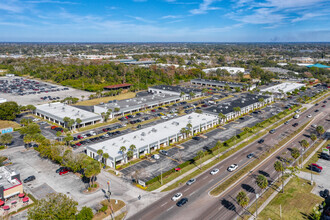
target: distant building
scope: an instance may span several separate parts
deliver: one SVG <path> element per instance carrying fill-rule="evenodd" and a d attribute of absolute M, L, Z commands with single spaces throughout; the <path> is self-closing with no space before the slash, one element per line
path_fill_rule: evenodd
<path fill-rule="evenodd" d="M 20 174 L 16 172 L 11 170 L 7 167 L 6 166 L 2 166 L 1 168 L 0 166 L 0 198 L 3 200 L 8 199 L 21 193 L 23 193 L 23 188 L 22 183 L 20 178 Z"/>
<path fill-rule="evenodd" d="M 285 82 L 287 83 L 283 83 L 269 87 L 265 88 L 260 90 L 260 92 L 267 92 L 281 94 L 283 92 L 285 95 L 287 92 L 291 92 L 295 90 L 296 89 L 300 89 L 300 88 L 305 86 L 305 84 L 299 83 L 291 83 Z"/>
<path fill-rule="evenodd" d="M 274 67 L 262 67 L 263 70 L 265 70 L 280 74 L 285 75 L 286 75 L 290 72 L 292 72 L 297 75 L 300 73 L 296 72 L 293 72 L 293 71 L 280 68 Z"/>
<path fill-rule="evenodd" d="M 314 64 L 306 66 L 306 67 L 311 68 L 312 67 L 321 68 L 330 69 L 330 66 L 324 65 L 317 63 L 315 64 Z"/>
<path fill-rule="evenodd" d="M 244 68 L 236 67 L 215 67 L 213 68 L 204 69 L 202 70 L 206 73 L 215 72 L 217 69 L 226 70 L 231 74 L 238 74 L 239 72 L 244 73 L 245 73 L 245 69 Z"/>
<path fill-rule="evenodd" d="M 190 99 L 193 97 L 190 97 L 190 93 L 194 93 L 194 97 L 199 97 L 202 95 L 202 91 L 198 89 L 195 89 L 177 86 L 159 85 L 155 85 L 157 86 L 152 86 L 148 88 L 148 92 L 156 94 L 162 93 L 172 95 L 176 95 L 180 96 L 182 100 Z"/>
<path fill-rule="evenodd" d="M 128 99 L 122 100 L 109 101 L 109 103 L 102 104 L 94 106 L 94 112 L 100 114 L 103 112 L 107 112 L 110 108 L 111 110 L 110 118 L 126 114 L 130 114 L 134 112 L 140 111 L 151 108 L 166 104 L 173 103 L 180 101 L 180 96 L 178 95 L 167 94 L 163 93 L 164 94 L 152 94 L 145 96 Z M 117 112 L 116 109 L 120 109 Z"/>
<path fill-rule="evenodd" d="M 82 121 L 80 124 L 81 127 L 84 127 L 88 125 L 94 124 L 101 121 L 103 119 L 100 115 L 68 105 L 58 102 L 54 102 L 56 103 L 50 103 L 36 106 L 36 109 L 35 114 L 40 117 L 58 124 L 64 127 L 66 127 L 64 120 L 65 116 L 75 120 L 79 117 Z M 78 123 L 74 123 L 72 127 L 78 127 Z"/>
<path fill-rule="evenodd" d="M 243 89 L 241 88 L 245 87 L 248 89 L 246 90 L 251 90 L 255 88 L 256 88 L 256 84 L 255 86 L 254 84 L 250 86 L 247 84 L 231 82 L 223 81 L 212 80 L 202 79 L 193 79 L 192 81 L 191 79 L 191 84 L 196 85 L 204 86 L 213 87 L 223 88 L 228 85 L 231 89 L 233 89 L 237 87 Z"/>
<path fill-rule="evenodd" d="M 133 85 L 132 84 L 124 83 L 123 84 L 119 84 L 106 86 L 105 85 L 104 90 L 111 90 L 126 89 L 131 89 L 129 88 Z"/>
<path fill-rule="evenodd" d="M 128 159 L 127 154 L 123 154 L 120 149 L 123 145 L 129 152 L 130 145 L 135 145 L 136 149 L 133 153 L 133 158 L 139 157 L 141 154 L 145 154 L 178 141 L 185 137 L 185 134 L 180 133 L 182 128 L 186 128 L 189 123 L 192 125 L 191 129 L 191 133 L 195 134 L 196 133 L 211 128 L 217 124 L 219 120 L 218 120 L 217 116 L 193 113 L 186 115 L 157 124 L 153 126 L 142 129 L 98 143 L 87 146 L 87 155 L 95 159 L 99 160 L 101 159 L 97 152 L 98 150 L 102 149 L 104 153 L 108 153 L 109 157 L 106 161 L 103 157 L 101 161 L 111 167 L 114 167 L 119 164 L 126 163 Z"/>

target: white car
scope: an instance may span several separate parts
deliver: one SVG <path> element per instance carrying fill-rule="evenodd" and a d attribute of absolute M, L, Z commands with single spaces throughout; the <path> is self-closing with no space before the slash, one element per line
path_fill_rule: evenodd
<path fill-rule="evenodd" d="M 317 128 L 317 125 L 316 124 L 312 124 L 311 127 L 313 128 Z"/>
<path fill-rule="evenodd" d="M 212 175 L 214 175 L 218 173 L 219 171 L 219 169 L 214 169 L 209 173 Z"/>
<path fill-rule="evenodd" d="M 238 165 L 237 164 L 233 164 L 229 166 L 227 170 L 230 172 L 231 172 L 237 169 L 238 167 Z"/>
<path fill-rule="evenodd" d="M 176 194 L 172 197 L 173 202 L 174 201 L 176 201 L 182 197 L 182 193 L 178 193 Z"/>
<path fill-rule="evenodd" d="M 87 138 L 87 135 L 85 134 L 80 135 L 84 138 Z"/>
<path fill-rule="evenodd" d="M 40 120 L 41 119 L 36 118 L 32 120 L 34 121 L 32 122 L 36 122 Z"/>
<path fill-rule="evenodd" d="M 307 118 L 311 118 L 312 116 L 310 113 L 307 117 Z"/>

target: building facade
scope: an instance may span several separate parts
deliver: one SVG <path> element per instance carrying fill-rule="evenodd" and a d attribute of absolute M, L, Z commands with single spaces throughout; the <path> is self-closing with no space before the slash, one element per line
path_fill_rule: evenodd
<path fill-rule="evenodd" d="M 172 95 L 176 95 L 181 97 L 181 100 L 187 100 L 193 98 L 191 95 L 192 93 L 194 97 L 198 97 L 202 96 L 202 91 L 198 89 L 189 88 L 177 86 L 160 85 L 156 85 L 148 88 L 148 92 L 156 94 L 160 94 L 160 93 Z"/>
<path fill-rule="evenodd" d="M 20 177 L 20 174 L 16 172 L 11 170 L 5 166 L 1 166 L 3 167 L 0 167 L 0 198 L 3 200 L 7 199 L 16 195 L 23 193 L 23 188 Z"/>

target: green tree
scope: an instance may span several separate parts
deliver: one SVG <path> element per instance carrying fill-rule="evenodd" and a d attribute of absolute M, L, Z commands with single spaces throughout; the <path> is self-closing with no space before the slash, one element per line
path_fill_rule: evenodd
<path fill-rule="evenodd" d="M 105 165 L 107 165 L 107 162 L 106 164 L 108 157 L 109 159 L 109 154 L 108 153 L 104 153 L 103 156 Z"/>
<path fill-rule="evenodd" d="M 325 131 L 323 127 L 324 126 L 317 126 L 316 131 L 317 132 L 320 137 Z"/>
<path fill-rule="evenodd" d="M 183 92 L 182 92 L 180 93 L 180 97 L 182 97 L 186 94 Z"/>
<path fill-rule="evenodd" d="M 188 128 L 186 128 L 187 132 L 188 135 L 192 134 L 192 127 L 193 127 L 191 123 L 188 123 L 186 127 Z"/>
<path fill-rule="evenodd" d="M 291 156 L 295 159 L 297 159 L 300 155 L 300 153 L 298 149 L 296 148 L 292 148 L 291 152 Z"/>
<path fill-rule="evenodd" d="M 30 220 L 41 219 L 75 219 L 77 211 L 77 207 L 78 203 L 69 197 L 64 194 L 60 193 L 51 193 L 53 194 L 48 194 L 46 198 L 37 201 L 32 207 L 28 209 L 28 214 L 27 218 Z"/>
<path fill-rule="evenodd" d="M 76 118 L 75 122 L 76 122 L 78 128 L 78 132 L 79 130 L 80 126 L 82 122 L 83 121 L 79 118 Z"/>
<path fill-rule="evenodd" d="M 34 112 L 36 109 L 36 107 L 35 106 L 30 104 L 31 105 L 27 105 L 26 108 L 27 109 L 31 111 L 33 114 Z"/>
<path fill-rule="evenodd" d="M 240 191 L 236 197 L 236 200 L 239 205 L 243 208 L 245 208 L 249 203 L 249 198 L 244 191 Z"/>
<path fill-rule="evenodd" d="M 311 134 L 310 137 L 312 141 L 316 141 L 317 137 L 315 134 Z"/>
<path fill-rule="evenodd" d="M 24 127 L 22 127 L 19 131 L 19 133 L 23 135 L 34 135 L 38 133 L 41 133 L 40 126 L 37 124 L 33 123 L 28 125 Z"/>
<path fill-rule="evenodd" d="M 201 165 L 202 163 L 201 158 L 204 157 L 204 151 L 201 150 L 197 152 L 197 155 L 199 159 L 199 164 L 201 170 Z"/>
<path fill-rule="evenodd" d="M 238 94 L 241 90 L 241 88 L 239 87 L 235 87 L 235 90 Z"/>
<path fill-rule="evenodd" d="M 0 104 L 0 120 L 14 120 L 19 113 L 20 113 L 20 109 L 18 104 L 15 102 L 5 102 Z"/>
<path fill-rule="evenodd" d="M 219 113 L 218 115 L 219 121 L 219 125 L 222 121 L 226 120 L 226 116 L 222 113 Z"/>
<path fill-rule="evenodd" d="M 32 123 L 33 122 L 32 119 L 28 118 L 23 118 L 22 120 L 21 118 L 20 124 L 24 126 L 26 126 Z"/>
<path fill-rule="evenodd" d="M 283 171 L 284 169 L 284 168 L 281 162 L 280 161 L 276 161 L 274 164 L 274 168 L 277 173 L 278 171 L 278 173 Z"/>
<path fill-rule="evenodd" d="M 90 207 L 86 207 L 84 206 L 78 214 L 77 213 L 76 220 L 92 220 L 94 215 L 93 216 L 93 212 L 91 208 Z"/>
<path fill-rule="evenodd" d="M 129 149 L 132 153 L 133 154 L 132 156 L 133 158 L 134 152 L 136 149 L 136 147 L 133 143 L 132 145 L 130 145 Z M 139 157 L 138 155 L 137 157 Z"/>
<path fill-rule="evenodd" d="M 13 136 L 11 134 L 7 133 L 0 135 L 0 143 L 5 144 L 3 145 L 7 145 L 11 143 L 13 138 Z"/>
<path fill-rule="evenodd" d="M 188 134 L 187 133 L 187 129 L 185 128 L 181 128 L 180 132 L 182 135 L 183 140 L 184 139 L 184 135 Z"/>
<path fill-rule="evenodd" d="M 309 144 L 307 140 L 304 139 L 300 141 L 300 145 L 305 148 L 305 149 L 309 147 Z"/>
<path fill-rule="evenodd" d="M 70 134 L 66 134 L 68 135 L 64 137 L 64 141 L 66 142 L 66 145 L 70 145 L 68 144 L 74 139 Z"/>
<path fill-rule="evenodd" d="M 260 189 L 261 187 L 262 191 L 264 189 L 268 186 L 268 181 L 266 177 L 263 175 L 261 174 L 257 176 L 256 183 Z"/>
<path fill-rule="evenodd" d="M 128 162 L 126 160 L 126 152 L 127 150 L 125 146 L 121 146 L 123 147 L 120 147 L 120 150 L 122 154 L 124 162 Z"/>

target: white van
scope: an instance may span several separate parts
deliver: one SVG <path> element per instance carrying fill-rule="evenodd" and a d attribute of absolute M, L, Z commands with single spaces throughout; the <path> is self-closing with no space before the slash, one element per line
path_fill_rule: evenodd
<path fill-rule="evenodd" d="M 93 131 L 88 132 L 93 136 L 97 134 L 95 133 L 97 132 Z"/>

